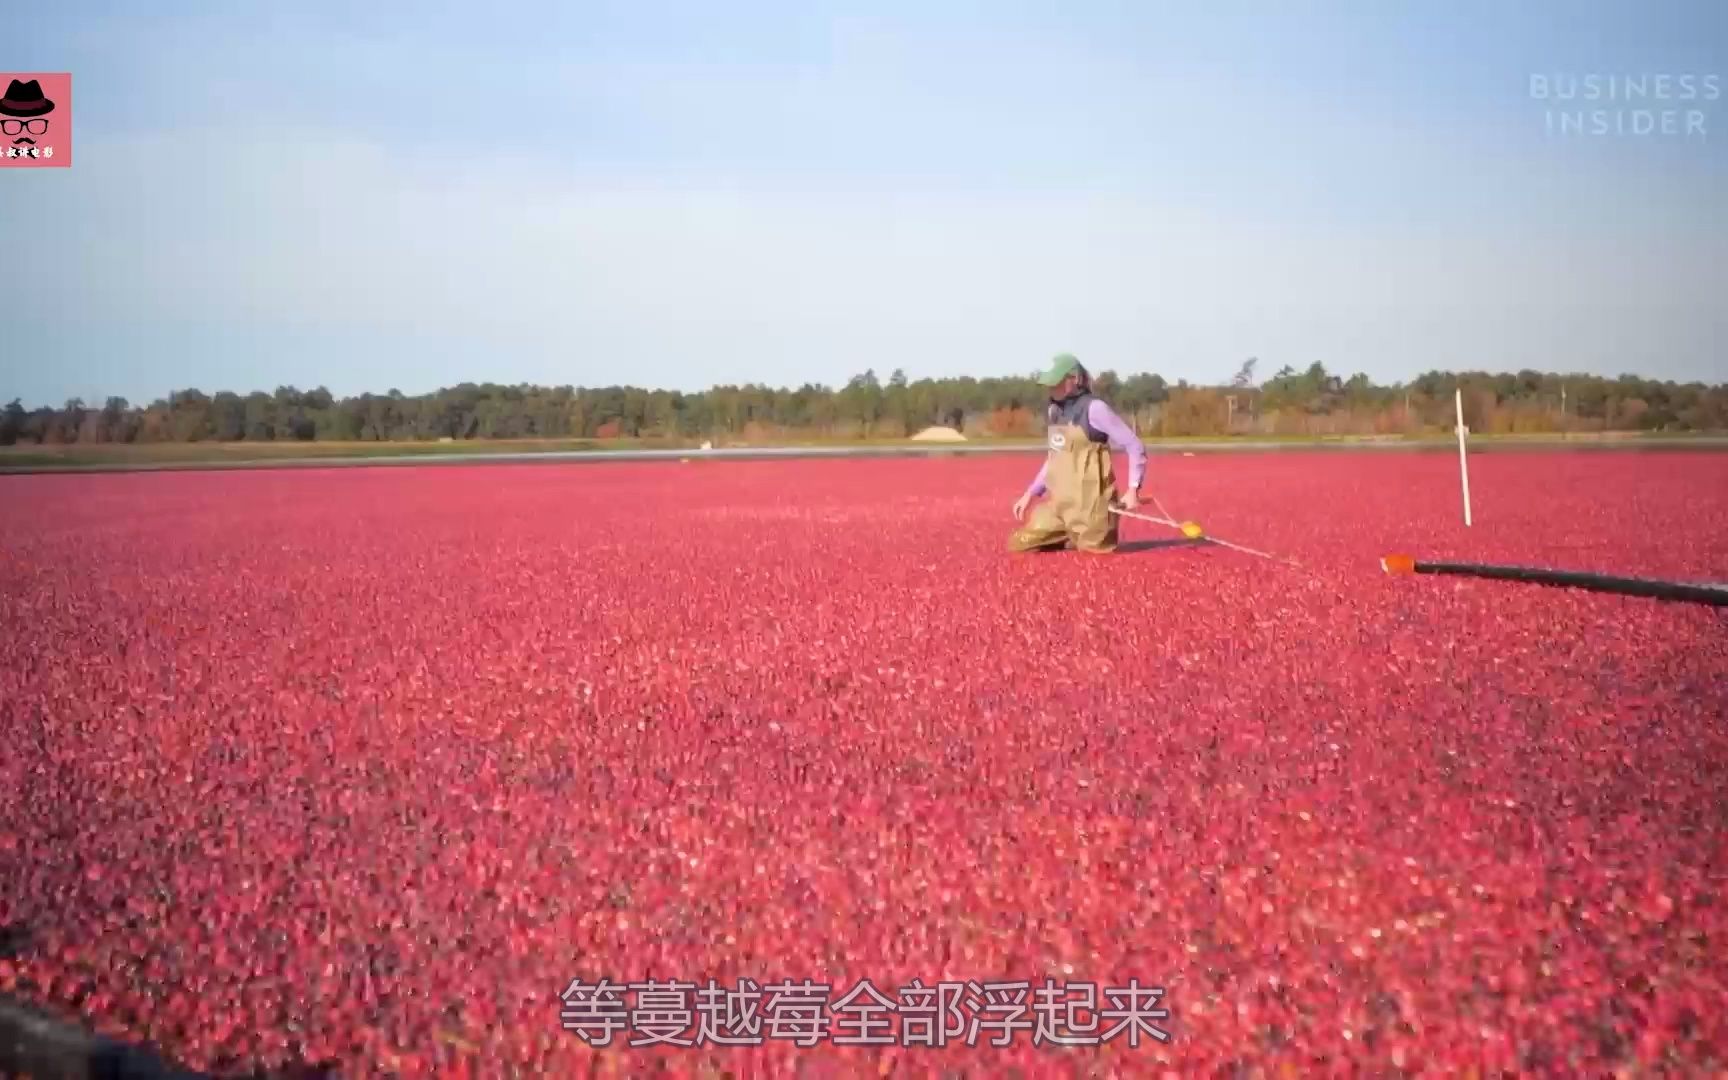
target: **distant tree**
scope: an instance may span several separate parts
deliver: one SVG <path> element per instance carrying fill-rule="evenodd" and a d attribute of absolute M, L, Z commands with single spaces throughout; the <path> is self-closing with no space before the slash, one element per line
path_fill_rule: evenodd
<path fill-rule="evenodd" d="M 68 399 L 63 407 L 52 418 L 47 425 L 45 440 L 56 443 L 75 443 L 84 427 L 87 411 L 81 398 Z"/>
<path fill-rule="evenodd" d="M 28 418 L 27 412 L 23 407 L 20 399 L 14 397 L 0 416 L 0 445 L 14 445 L 23 434 Z"/>
<path fill-rule="evenodd" d="M 882 414 L 884 403 L 883 392 L 873 368 L 852 378 L 840 395 L 841 418 L 861 424 L 864 433 L 868 435 Z"/>
<path fill-rule="evenodd" d="M 1132 409 L 1159 404 L 1167 400 L 1169 396 L 1169 388 L 1161 375 L 1141 373 L 1130 376 L 1122 384 L 1117 393 L 1117 400 L 1123 408 Z"/>
<path fill-rule="evenodd" d="M 20 441 L 28 441 L 40 444 L 48 441 L 56 421 L 56 410 L 44 406 L 30 411 L 24 419 L 20 432 Z"/>
<path fill-rule="evenodd" d="M 244 435 L 246 428 L 246 407 L 244 401 L 234 392 L 223 391 L 216 394 L 211 402 L 210 409 L 211 434 L 216 441 L 225 442 L 239 441 Z"/>

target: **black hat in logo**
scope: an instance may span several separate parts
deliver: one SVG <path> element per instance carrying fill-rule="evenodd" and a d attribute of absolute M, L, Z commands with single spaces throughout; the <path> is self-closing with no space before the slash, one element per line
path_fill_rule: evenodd
<path fill-rule="evenodd" d="M 37 80 L 25 82 L 14 79 L 10 84 L 4 97 L 0 99 L 0 115 L 16 117 L 37 117 L 51 112 L 55 106 L 53 102 L 46 99 Z"/>

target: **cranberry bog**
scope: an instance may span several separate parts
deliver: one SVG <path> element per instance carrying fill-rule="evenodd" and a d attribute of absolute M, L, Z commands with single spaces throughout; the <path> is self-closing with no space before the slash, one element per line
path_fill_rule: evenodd
<path fill-rule="evenodd" d="M 555 1074 L 993 1074 L 1610 1072 L 1721 1072 L 1728 1062 L 1728 617 L 1706 606 L 1482 580 L 1385 577 L 1381 555 L 1560 567 L 1705 582 L 1728 580 L 1728 454 L 1528 453 L 1472 457 L 1473 528 L 1462 525 L 1455 454 L 1154 455 L 1147 486 L 1178 519 L 1302 564 L 1296 569 L 1127 520 L 1121 555 L 1008 555 L 1009 510 L 1036 458 L 491 465 L 0 478 L 0 995 L 209 1074 L 319 1064 L 340 1073 Z M 762 997 L 711 1024 L 689 984 Z M 949 997 L 914 1039 L 909 990 L 947 985 Z M 611 1028 L 596 1021 L 601 981 L 623 989 Z M 875 1001 L 876 1043 L 856 1046 L 858 1005 Z M 1060 1015 L 1033 1006 L 1051 985 L 1079 1005 Z M 830 1007 L 790 1015 L 807 982 Z"/>

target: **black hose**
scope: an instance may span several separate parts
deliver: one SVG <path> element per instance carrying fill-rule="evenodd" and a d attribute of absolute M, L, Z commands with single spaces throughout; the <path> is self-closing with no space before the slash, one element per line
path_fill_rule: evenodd
<path fill-rule="evenodd" d="M 1720 607 L 1728 605 L 1728 588 L 1590 573 L 1509 566 L 1429 562 L 1415 562 L 1413 569 L 1417 573 L 1467 576 L 1516 581 L 1673 601 L 1696 602 Z"/>
<path fill-rule="evenodd" d="M 0 996 L 0 1074 L 48 1078 L 137 1078 L 141 1080 L 193 1080 L 199 1075 L 176 1068 L 148 1051 L 110 1040 L 47 1016 L 15 1000 Z"/>
<path fill-rule="evenodd" d="M 109 1039 L 44 1013 L 16 999 L 0 993 L 0 1076 L 25 1076 L 40 1080 L 213 1080 L 212 1075 L 182 1069 L 145 1048 Z M 298 1080 L 333 1076 L 335 1071 L 326 1067 L 298 1067 L 277 1071 L 262 1070 L 239 1074 L 249 1080 Z"/>

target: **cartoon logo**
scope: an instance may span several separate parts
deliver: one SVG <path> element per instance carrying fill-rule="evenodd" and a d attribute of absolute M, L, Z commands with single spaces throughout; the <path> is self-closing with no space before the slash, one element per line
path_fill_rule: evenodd
<path fill-rule="evenodd" d="M 1066 437 L 1064 433 L 1059 431 L 1053 431 L 1049 433 L 1048 443 L 1050 450 L 1061 450 L 1065 448 L 1066 444 Z"/>
<path fill-rule="evenodd" d="M 0 74 L 6 85 L 4 96 L 0 96 L 0 168 L 23 167 L 70 167 L 71 161 L 70 74 Z"/>

